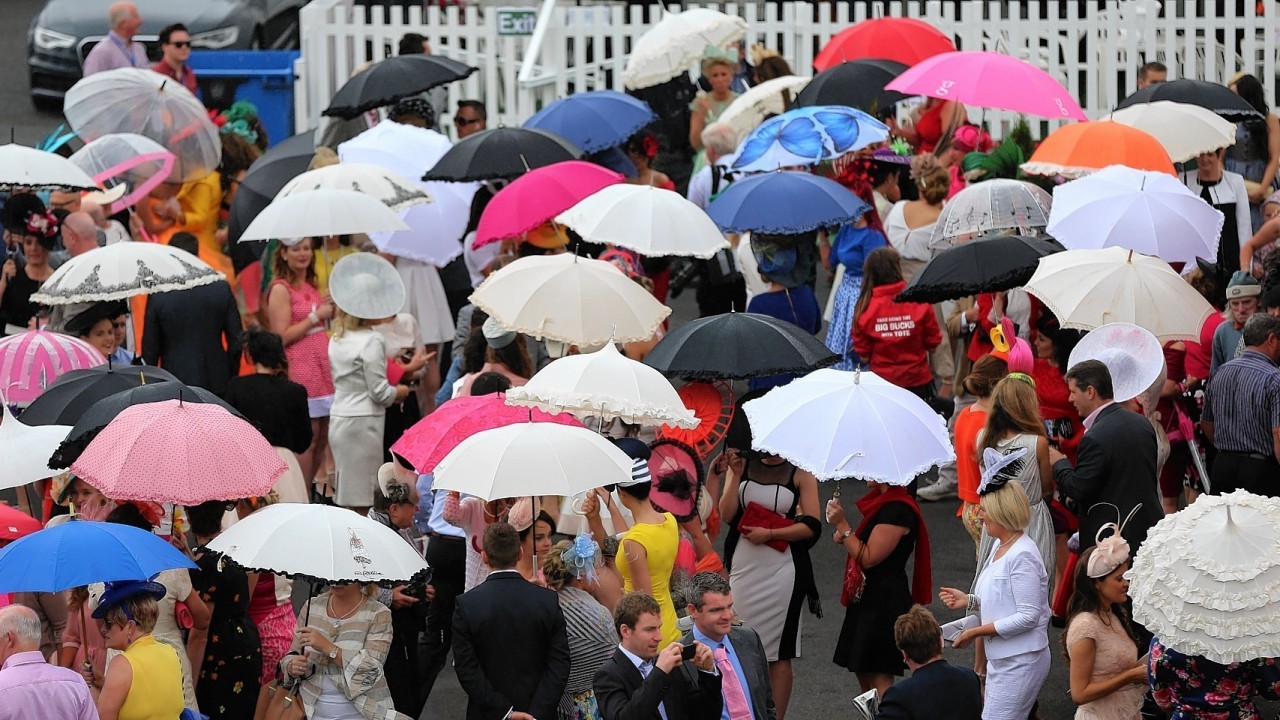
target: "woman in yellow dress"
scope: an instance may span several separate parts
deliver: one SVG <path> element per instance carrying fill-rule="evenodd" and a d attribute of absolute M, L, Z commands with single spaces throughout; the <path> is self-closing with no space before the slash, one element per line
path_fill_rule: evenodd
<path fill-rule="evenodd" d="M 98 620 L 107 647 L 121 653 L 109 661 L 103 687 L 99 690 L 90 685 L 100 719 L 105 720 L 175 720 L 184 710 L 182 670 L 175 650 L 150 636 L 159 614 L 158 600 L 166 595 L 166 588 L 159 583 L 146 581 L 124 581 L 107 584 L 101 601 L 91 616 Z"/>
<path fill-rule="evenodd" d="M 633 473 L 633 484 L 618 484 L 618 496 L 634 519 L 634 524 L 622 537 L 620 559 L 617 563 L 623 577 L 625 592 L 638 591 L 648 593 L 656 599 L 661 609 L 663 637 L 663 645 L 679 641 L 681 634 L 677 627 L 677 617 L 670 589 L 671 578 L 679 545 L 679 526 L 673 515 L 656 511 L 648 500 L 652 485 L 646 461 L 639 461 Z"/>

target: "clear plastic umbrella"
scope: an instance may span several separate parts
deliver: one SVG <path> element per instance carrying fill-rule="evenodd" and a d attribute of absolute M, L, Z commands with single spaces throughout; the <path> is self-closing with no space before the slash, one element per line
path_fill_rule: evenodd
<path fill-rule="evenodd" d="M 126 188 L 123 196 L 111 204 L 108 212 L 115 213 L 133 206 L 157 186 L 168 179 L 176 162 L 176 157 L 154 140 L 134 133 L 118 133 L 105 135 L 87 144 L 68 158 L 106 188 L 112 188 L 123 183 Z"/>
<path fill-rule="evenodd" d="M 929 246 L 936 250 L 947 249 L 964 240 L 998 230 L 1016 229 L 1020 235 L 1034 234 L 1028 231 L 1046 228 L 1053 200 L 1049 193 L 1031 183 L 1007 179 L 994 179 L 970 185 L 947 201 L 935 225 Z"/>

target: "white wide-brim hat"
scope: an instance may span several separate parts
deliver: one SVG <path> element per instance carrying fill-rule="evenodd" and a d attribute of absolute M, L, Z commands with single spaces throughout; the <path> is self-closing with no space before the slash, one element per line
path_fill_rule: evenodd
<path fill-rule="evenodd" d="M 405 302 L 406 291 L 402 280 L 392 264 L 377 254 L 361 252 L 345 256 L 336 262 L 329 277 L 329 292 L 336 306 L 346 314 L 365 320 L 375 320 L 394 316 L 402 310 Z"/>
<path fill-rule="evenodd" d="M 1070 354 L 1069 365 L 1073 366 L 1085 360 L 1098 360 L 1107 366 L 1111 376 L 1115 402 L 1124 402 L 1143 394 L 1164 373 L 1164 355 L 1160 342 L 1149 330 L 1130 323 L 1118 322 L 1100 326 L 1085 335 Z"/>

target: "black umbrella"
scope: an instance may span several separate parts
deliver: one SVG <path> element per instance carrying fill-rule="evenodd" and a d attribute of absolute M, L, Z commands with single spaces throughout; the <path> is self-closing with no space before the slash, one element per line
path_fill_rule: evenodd
<path fill-rule="evenodd" d="M 817 74 L 812 80 L 796 97 L 796 106 L 801 107 L 828 105 L 840 105 L 862 110 L 875 115 L 891 110 L 893 105 L 910 97 L 897 91 L 885 90 L 885 86 L 907 69 L 907 65 L 890 60 L 872 59 L 862 59 L 842 63 Z"/>
<path fill-rule="evenodd" d="M 179 399 L 184 402 L 217 404 L 243 420 L 243 415 L 210 391 L 197 387 L 188 386 L 176 381 L 167 381 L 135 387 L 113 394 L 96 402 L 85 411 L 53 454 L 49 462 L 50 468 L 59 469 L 68 468 L 105 426 L 127 408 L 134 405 Z"/>
<path fill-rule="evenodd" d="M 401 99 L 422 93 L 434 87 L 466 78 L 478 69 L 445 57 L 419 54 L 398 56 L 381 60 L 352 78 L 337 91 L 322 115 L 350 119 L 372 109 L 393 104 Z"/>
<path fill-rule="evenodd" d="M 579 159 L 583 154 L 581 149 L 557 134 L 537 129 L 525 128 L 498 127 L 472 134 L 455 144 L 423 177 L 424 181 L 466 182 L 515 178 L 530 170 L 567 160 Z"/>
<path fill-rule="evenodd" d="M 1245 100 L 1225 86 L 1207 81 L 1191 79 L 1181 79 L 1163 83 L 1159 83 L 1137 91 L 1120 102 L 1116 109 L 1122 109 L 1136 104 L 1160 101 L 1168 101 L 1196 105 L 1207 109 L 1232 122 L 1239 122 L 1255 119 L 1261 119 L 1262 115 Z"/>
<path fill-rule="evenodd" d="M 98 401 L 117 393 L 151 383 L 161 383 L 178 380 L 171 374 L 155 366 L 114 365 L 110 364 L 66 373 L 30 404 L 21 414 L 22 422 L 29 425 L 75 425 L 86 411 Z"/>
<path fill-rule="evenodd" d="M 765 315 L 750 313 L 728 313 L 699 319 L 673 330 L 656 345 L 644 359 L 644 363 L 671 377 L 703 379 L 744 379 L 794 373 L 804 373 L 835 363 L 839 358 L 815 337 L 794 324 Z"/>
<path fill-rule="evenodd" d="M 909 284 L 895 299 L 900 302 L 936 303 L 985 292 L 996 292 L 1023 286 L 1031 277 L 1037 268 L 1040 258 L 1064 250 L 1058 242 L 1048 237 L 1033 237 L 1017 235 L 989 235 L 972 240 L 941 252 L 913 276 Z"/>
<path fill-rule="evenodd" d="M 239 185 L 229 211 L 228 226 L 228 237 L 234 269 L 238 272 L 262 257 L 266 242 L 238 242 L 244 231 L 290 180 L 307 171 L 316 151 L 316 129 L 311 129 L 286 139 L 272 147 L 252 164 Z"/>

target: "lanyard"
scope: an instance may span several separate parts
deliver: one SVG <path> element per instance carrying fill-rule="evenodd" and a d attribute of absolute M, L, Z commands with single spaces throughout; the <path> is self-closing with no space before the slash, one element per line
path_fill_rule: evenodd
<path fill-rule="evenodd" d="M 136 60 L 131 46 L 126 46 L 124 42 L 115 34 L 111 33 L 107 37 L 120 51 L 125 57 L 131 67 L 137 67 Z"/>

